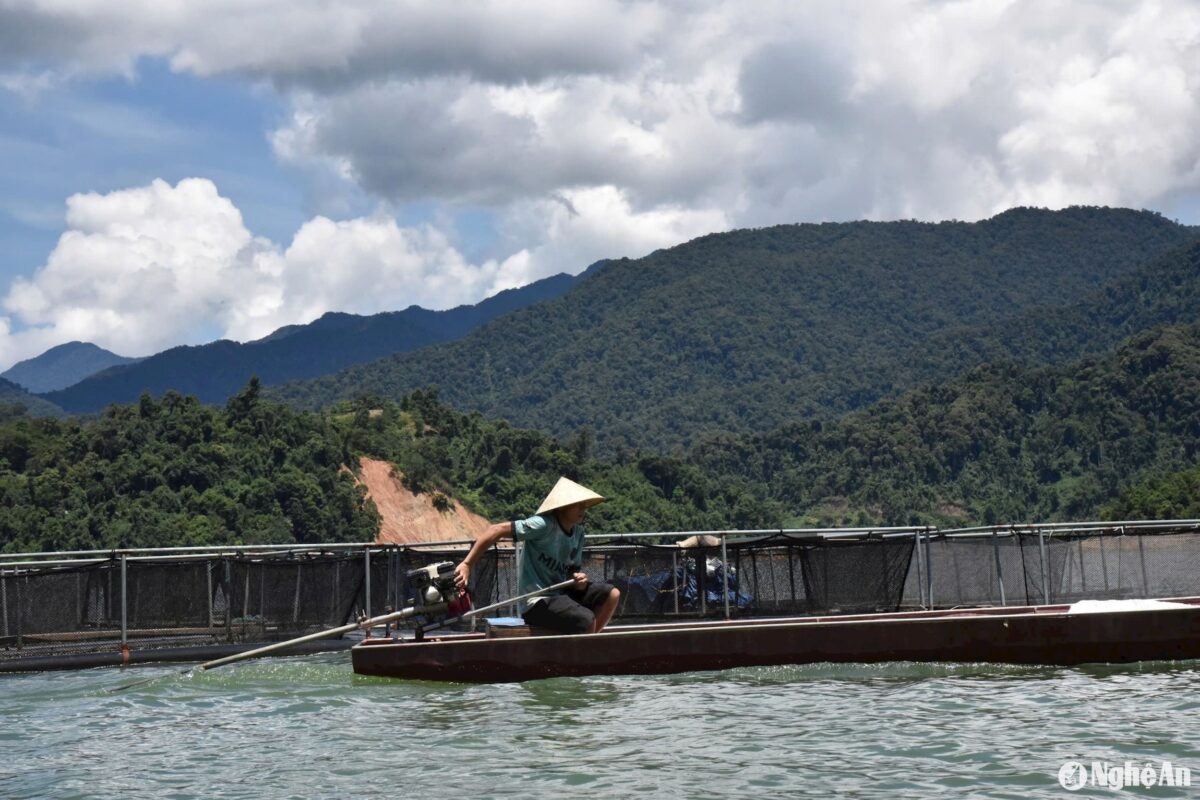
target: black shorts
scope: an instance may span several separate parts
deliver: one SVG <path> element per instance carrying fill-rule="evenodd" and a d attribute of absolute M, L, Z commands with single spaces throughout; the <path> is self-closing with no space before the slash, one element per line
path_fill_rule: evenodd
<path fill-rule="evenodd" d="M 564 594 L 552 595 L 529 606 L 523 617 L 526 623 L 531 626 L 550 629 L 562 633 L 574 634 L 590 632 L 594 619 L 594 612 L 611 594 L 613 587 L 607 583 L 590 581 L 583 590 L 570 590 Z"/>

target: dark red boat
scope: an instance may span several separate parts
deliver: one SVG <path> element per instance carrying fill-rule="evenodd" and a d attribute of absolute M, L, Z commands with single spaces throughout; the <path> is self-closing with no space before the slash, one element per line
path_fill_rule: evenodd
<path fill-rule="evenodd" d="M 1081 606 L 1060 605 L 924 611 L 844 616 L 693 622 L 613 627 L 594 635 L 499 635 L 495 632 L 431 637 L 422 642 L 399 639 L 367 639 L 352 648 L 353 669 L 357 674 L 398 678 L 464 682 L 511 682 L 553 677 L 601 674 L 659 674 L 738 667 L 833 662 L 983 662 L 1064 665 L 1200 658 L 1200 596 L 1159 601 L 1102 601 L 1085 614 Z"/>

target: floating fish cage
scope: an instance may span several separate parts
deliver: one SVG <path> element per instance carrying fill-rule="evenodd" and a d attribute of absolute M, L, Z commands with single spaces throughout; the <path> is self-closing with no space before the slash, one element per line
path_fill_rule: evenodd
<path fill-rule="evenodd" d="M 588 536 L 584 571 L 621 589 L 616 624 L 753 617 L 852 614 L 927 609 L 1069 603 L 1085 599 L 1119 599 L 1200 595 L 1200 520 L 1013 525 L 947 530 L 925 527 L 677 532 Z M 218 657 L 405 607 L 411 596 L 406 574 L 434 562 L 460 560 L 470 542 L 402 545 L 324 544 L 37 553 L 0 556 L 0 672 Z M 477 607 L 516 595 L 521 547 L 495 547 L 474 567 L 471 588 Z M 352 640 L 312 642 L 308 650 L 345 649 Z"/>

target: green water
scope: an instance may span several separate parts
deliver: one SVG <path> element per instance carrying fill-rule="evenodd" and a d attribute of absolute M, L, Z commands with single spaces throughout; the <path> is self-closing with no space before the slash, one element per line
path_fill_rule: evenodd
<path fill-rule="evenodd" d="M 411 798 L 540 797 L 960 797 L 1200 797 L 1200 661 L 1077 668 L 1031 668 L 988 665 L 831 665 L 748 669 L 658 677 L 596 677 L 489 686 L 404 682 L 353 676 L 346 653 L 240 664 L 192 677 L 173 677 L 119 694 L 104 691 L 139 677 L 178 672 L 179 666 L 0 676 L 0 797 L 398 797 Z M 1070 794 L 1058 784 L 1058 768 L 1066 761 L 1170 761 L 1194 770 L 1196 788 L 1091 789 Z"/>

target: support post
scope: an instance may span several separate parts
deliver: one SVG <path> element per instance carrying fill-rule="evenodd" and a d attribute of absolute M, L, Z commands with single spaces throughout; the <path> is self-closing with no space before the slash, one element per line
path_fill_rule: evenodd
<path fill-rule="evenodd" d="M 229 558 L 223 558 L 224 566 L 225 624 L 227 641 L 233 642 L 232 629 L 232 572 Z"/>
<path fill-rule="evenodd" d="M 297 568 L 293 607 L 293 623 L 297 625 L 299 618 L 299 614 L 301 591 L 302 565 L 298 563 Z"/>
<path fill-rule="evenodd" d="M 121 648 L 123 652 L 127 647 L 127 556 L 123 554 L 121 557 Z"/>
<path fill-rule="evenodd" d="M 795 572 L 794 565 L 795 561 L 793 548 L 789 545 L 787 549 L 788 569 L 790 596 L 791 603 L 790 608 L 794 610 L 797 602 L 796 591 Z"/>
<path fill-rule="evenodd" d="M 914 547 L 916 556 L 917 576 L 917 580 L 919 596 L 919 603 L 922 609 L 927 608 L 925 600 L 925 591 L 923 561 L 922 544 L 922 530 L 917 530 L 914 535 L 915 543 Z M 789 559 L 789 568 L 790 566 L 790 557 Z"/>
<path fill-rule="evenodd" d="M 679 615 L 679 603 L 680 581 L 678 570 L 678 550 L 672 550 L 672 572 L 674 587 L 674 614 Z"/>
<path fill-rule="evenodd" d="M 1086 576 L 1086 572 L 1083 554 L 1083 549 L 1084 539 L 1081 538 L 1077 540 L 1077 551 L 1080 571 L 1081 593 L 1086 596 L 1087 591 Z"/>
<path fill-rule="evenodd" d="M 390 548 L 387 551 L 388 558 L 386 603 L 389 610 L 394 610 L 399 607 L 399 601 L 396 597 L 397 582 L 396 575 L 396 555 L 394 550 Z M 389 622 L 387 629 L 391 627 Z"/>
<path fill-rule="evenodd" d="M 931 555 L 930 540 L 931 536 L 927 529 L 924 536 L 925 559 L 926 575 L 925 573 L 926 587 L 926 595 L 929 607 L 931 609 L 935 607 L 934 595 L 932 585 L 932 572 L 933 572 Z"/>
<path fill-rule="evenodd" d="M 1049 572 L 1045 539 L 1045 534 L 1043 530 L 1039 529 L 1038 533 L 1039 537 L 1039 544 L 1041 559 L 1041 566 L 1043 589 L 1043 596 L 1044 604 L 1050 605 Z"/>
<path fill-rule="evenodd" d="M 1109 584 L 1107 572 L 1107 566 L 1105 550 L 1105 536 L 1101 534 L 1098 538 L 1101 559 L 1102 573 L 1105 595 L 1107 595 L 1109 591 Z"/>
<path fill-rule="evenodd" d="M 213 597 L 212 574 L 212 561 L 206 561 L 207 604 L 208 613 L 207 616 L 207 624 L 210 628 L 214 626 L 213 611 Z"/>
<path fill-rule="evenodd" d="M 364 549 L 364 607 L 366 616 L 371 618 L 371 564 L 370 549 L 369 546 Z"/>
<path fill-rule="evenodd" d="M 995 563 L 1000 596 L 1002 606 L 1006 606 L 1006 599 L 1003 574 L 997 535 L 995 529 L 992 532 L 992 539 Z"/>
<path fill-rule="evenodd" d="M 724 614 L 726 620 L 730 619 L 729 593 L 729 570 L 727 558 L 726 535 L 723 531 L 721 537 L 722 582 L 722 594 L 724 598 Z"/>
<path fill-rule="evenodd" d="M 1137 536 L 1139 550 L 1140 562 L 1144 591 L 1143 596 L 1148 599 L 1151 596 L 1148 584 L 1148 578 L 1145 559 L 1143 535 L 1139 534 Z"/>
<path fill-rule="evenodd" d="M 9 634 L 8 607 L 7 596 L 7 579 L 0 572 L 0 616 L 3 620 L 3 636 L 7 638 Z"/>
<path fill-rule="evenodd" d="M 17 650 L 23 649 L 23 595 L 22 588 L 23 582 L 28 578 L 18 575 L 16 579 L 16 630 Z"/>

